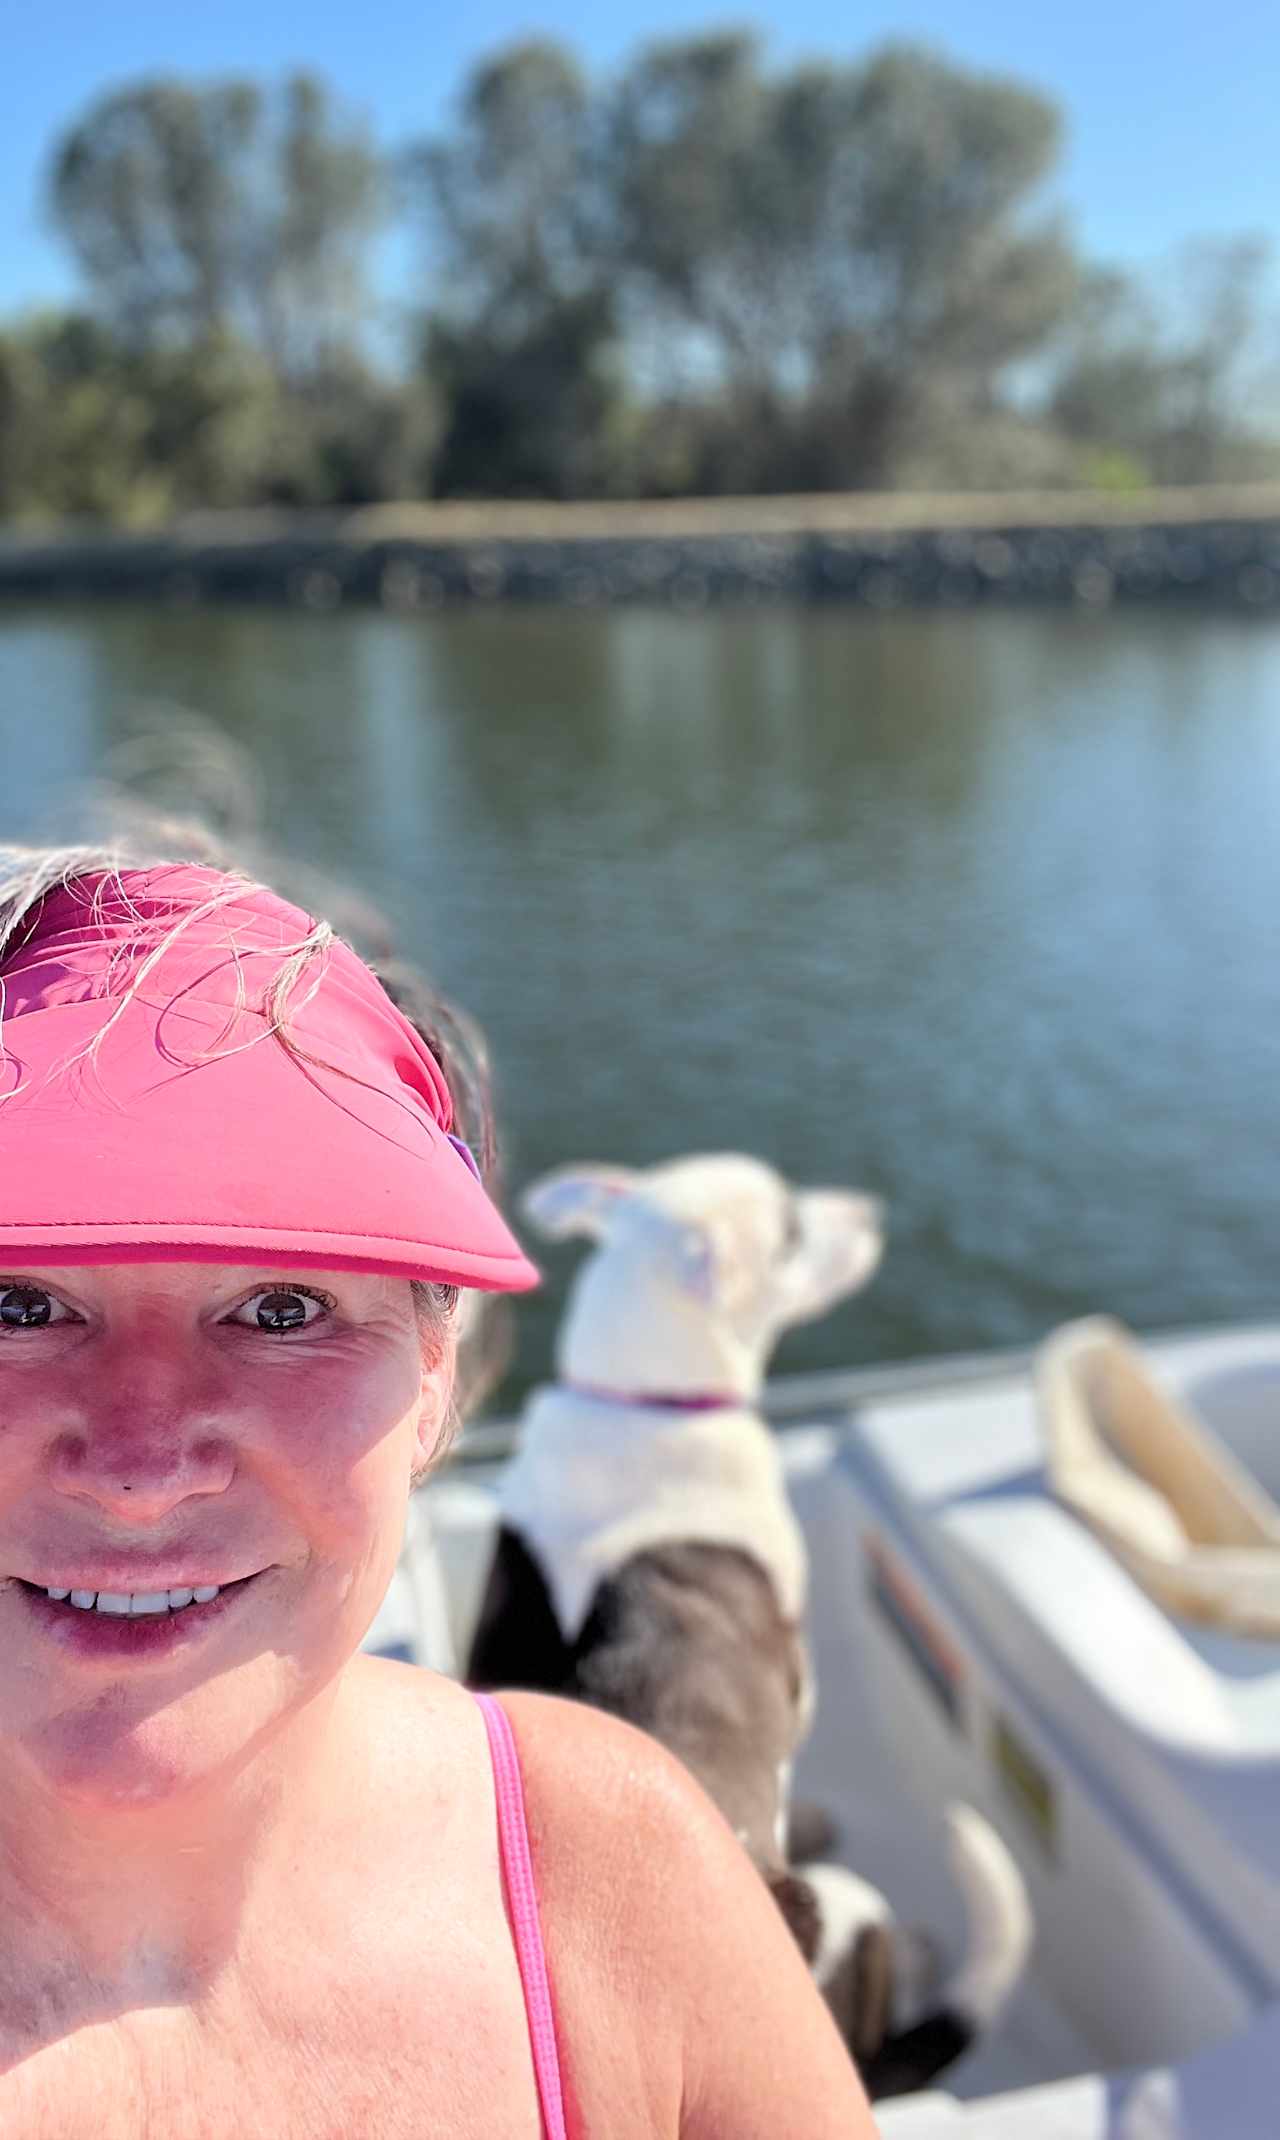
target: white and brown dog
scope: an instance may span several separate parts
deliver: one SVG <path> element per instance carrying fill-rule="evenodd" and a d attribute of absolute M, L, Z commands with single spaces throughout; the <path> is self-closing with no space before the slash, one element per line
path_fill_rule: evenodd
<path fill-rule="evenodd" d="M 529 1686 L 591 1702 L 654 1734 L 699 1778 L 753 1856 L 815 1972 L 874 2095 L 922 2087 L 987 2029 L 1021 1969 L 1030 1936 L 1024 1889 L 1006 1850 L 976 1814 L 957 1808 L 950 1827 L 950 1858 L 968 1907 L 966 1963 L 923 2015 L 910 2011 L 921 1940 L 899 1932 L 879 1891 L 837 1865 L 793 1867 L 798 1855 L 789 1799 L 790 1764 L 811 1720 L 813 1692 L 805 1630 L 807 1572 L 804 1542 L 786 1494 L 778 1443 L 757 1409 L 767 1359 L 783 1328 L 818 1316 L 868 1281 L 882 1254 L 882 1212 L 874 1198 L 836 1190 L 795 1191 L 757 1159 L 728 1154 L 687 1158 L 639 1173 L 608 1166 L 570 1166 L 541 1179 L 524 1197 L 526 1213 L 551 1238 L 587 1234 L 597 1247 L 577 1275 L 557 1343 L 559 1383 L 535 1392 L 525 1412 L 521 1445 L 501 1487 L 501 1527 L 468 1667 L 471 1684 Z"/>

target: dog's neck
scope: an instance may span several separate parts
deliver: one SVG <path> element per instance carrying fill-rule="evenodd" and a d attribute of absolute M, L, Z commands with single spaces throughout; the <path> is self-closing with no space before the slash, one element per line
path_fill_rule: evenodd
<path fill-rule="evenodd" d="M 630 1406 L 560 1382 L 532 1391 L 524 1409 L 519 1443 L 498 1487 L 503 1521 L 526 1541 L 548 1582 L 562 1636 L 576 1643 L 597 1588 L 633 1556 L 660 1545 L 690 1542 L 730 1546 L 751 1554 L 772 1575 L 785 1618 L 799 1623 L 805 1606 L 805 1556 L 802 1538 L 786 1498 L 778 1441 L 757 1410 L 740 1399 L 690 1412 L 683 1397 L 661 1408 L 649 1397 Z"/>
<path fill-rule="evenodd" d="M 752 1403 L 751 1398 L 727 1393 L 669 1393 L 625 1391 L 577 1381 L 569 1381 L 560 1385 L 576 1396 L 614 1407 L 648 1410 L 699 1412 L 728 1409 L 739 1409 Z"/>

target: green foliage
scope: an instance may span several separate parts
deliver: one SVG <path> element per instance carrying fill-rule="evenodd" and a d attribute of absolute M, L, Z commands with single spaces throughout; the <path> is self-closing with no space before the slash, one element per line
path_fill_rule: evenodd
<path fill-rule="evenodd" d="M 427 366 L 448 411 L 435 467 L 435 487 L 439 496 L 570 497 L 601 494 L 610 488 L 609 428 L 619 400 L 619 385 L 610 368 L 607 300 L 597 292 L 545 304 L 525 328 L 503 333 L 487 322 L 453 326 L 441 319 L 430 330 Z"/>
<path fill-rule="evenodd" d="M 423 142 L 400 161 L 405 198 L 426 223 L 439 292 L 434 310 L 456 323 L 486 320 L 504 337 L 538 328 L 549 310 L 581 297 L 599 282 L 602 264 L 595 113 L 588 88 L 571 56 L 553 43 L 521 43 L 475 69 L 463 93 L 458 126 L 451 135 Z"/>
<path fill-rule="evenodd" d="M 361 130 L 339 121 L 323 83 L 299 73 L 271 96 L 250 80 L 195 86 L 164 78 L 145 81 L 99 100 L 54 148 L 50 180 L 51 210 L 86 279 L 94 309 L 123 344 L 138 349 L 186 348 L 238 339 L 257 349 L 280 381 L 306 376 L 360 346 L 369 247 L 385 200 L 380 160 Z"/>
<path fill-rule="evenodd" d="M 890 46 L 854 67 L 815 66 L 773 80 L 762 75 L 757 40 L 737 34 L 651 48 L 626 72 L 613 103 L 611 131 L 621 264 L 668 317 L 676 337 L 694 338 L 720 377 L 752 396 L 764 425 L 758 437 L 764 461 L 773 458 L 780 433 L 821 433 L 823 485 L 889 484 L 911 425 L 939 384 L 987 395 L 1007 365 L 1041 343 L 1071 299 L 1076 271 L 1070 245 L 1054 222 L 1023 222 L 1024 206 L 1052 164 L 1060 129 L 1052 105 L 1022 88 L 964 72 L 913 46 Z"/>
<path fill-rule="evenodd" d="M 386 159 L 313 75 L 282 82 L 141 80 L 100 99 L 66 132 L 50 159 L 50 207 L 84 278 L 82 308 L 0 328 L 0 518 L 16 522 L 75 516 L 142 526 L 195 506 L 347 505 L 421 495 L 559 497 L 779 492 L 874 486 L 956 489 L 1245 479 L 1280 467 L 1252 411 L 1267 407 L 1268 249 L 1251 237 L 1188 246 L 1163 282 L 1084 266 L 1044 198 L 1062 133 L 1056 107 L 1027 86 L 967 70 L 912 44 L 888 44 L 861 60 L 769 71 L 756 36 L 731 30 L 649 45 L 601 84 L 560 44 L 529 38 L 474 68 L 446 129 Z M 420 234 L 423 267 L 402 370 L 377 369 L 366 348 L 373 241 L 392 206 Z"/>
<path fill-rule="evenodd" d="M 252 494 L 257 500 L 279 506 L 351 506 L 422 496 L 428 492 L 441 427 L 437 397 L 424 381 L 403 382 L 381 378 L 352 361 L 325 378 L 277 397 L 271 444 L 259 463 Z"/>
<path fill-rule="evenodd" d="M 129 521 L 152 504 L 162 513 L 167 503 L 167 479 L 162 476 L 159 497 L 143 498 L 141 487 L 148 413 L 146 396 L 121 368 L 115 347 L 94 321 L 75 316 L 65 319 L 39 319 L 0 338 L 0 510 L 6 518 L 86 517 Z"/>
<path fill-rule="evenodd" d="M 357 504 L 425 489 L 437 433 L 434 403 L 425 388 L 381 380 L 353 360 L 323 379 L 296 388 L 278 383 L 258 351 L 223 337 L 183 350 L 136 350 L 81 314 L 36 321 L 0 336 L 0 518 L 31 522 L 72 516 L 141 527 L 193 508 L 272 503 L 291 505 Z"/>
<path fill-rule="evenodd" d="M 617 469 L 612 447 L 623 398 L 608 222 L 608 182 L 595 103 L 571 55 L 550 42 L 519 43 L 475 70 L 465 89 L 454 134 L 423 143 L 402 162 L 403 182 L 425 225 L 440 294 L 427 316 L 422 344 L 426 371 L 447 409 L 434 478 L 440 495 L 583 496 L 610 490 Z"/>
<path fill-rule="evenodd" d="M 1249 236 L 1189 242 L 1180 249 L 1161 284 L 1148 288 L 1113 270 L 1097 269 L 1086 279 L 1057 351 L 1049 397 L 1049 415 L 1064 435 L 1088 449 L 1080 464 L 1087 469 L 1108 454 L 1133 461 L 1155 482 L 1174 484 L 1247 479 L 1257 471 L 1259 443 L 1248 413 L 1265 399 L 1264 341 L 1270 254 L 1265 242 Z"/>
<path fill-rule="evenodd" d="M 1121 447 L 1101 446 L 1086 449 L 1077 460 L 1078 479 L 1089 489 L 1115 494 L 1139 492 L 1150 485 L 1151 477 L 1148 465 L 1135 454 Z"/>

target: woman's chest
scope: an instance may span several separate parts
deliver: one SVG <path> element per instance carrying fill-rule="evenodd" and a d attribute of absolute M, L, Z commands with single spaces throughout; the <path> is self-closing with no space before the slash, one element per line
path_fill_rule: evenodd
<path fill-rule="evenodd" d="M 522 2002 L 499 1968 L 458 1967 L 450 1979 L 370 1991 L 352 1970 L 291 1999 L 287 1964 L 282 1962 L 280 1980 L 267 1997 L 221 2013 L 216 2025 L 164 2008 L 93 2023 L 21 2050 L 10 2045 L 0 2077 L 0 2132 L 6 2140 L 69 2140 L 84 2133 L 96 2140 L 222 2140 L 236 2131 L 282 2140 L 424 2140 L 436 2133 L 466 2140 L 538 2140 L 542 2130 Z"/>

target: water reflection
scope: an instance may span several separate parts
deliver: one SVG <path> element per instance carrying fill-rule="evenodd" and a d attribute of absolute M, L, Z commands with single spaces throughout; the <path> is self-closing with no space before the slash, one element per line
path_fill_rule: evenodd
<path fill-rule="evenodd" d="M 255 752 L 278 840 L 366 887 L 400 916 L 416 951 L 491 1034 L 516 1181 L 571 1154 L 646 1161 L 700 1145 L 757 1148 L 798 1178 L 866 1181 L 891 1199 L 892 1251 L 874 1290 L 829 1323 L 789 1341 L 787 1365 L 1031 1339 L 1055 1317 L 1104 1305 L 1147 1325 L 1272 1313 L 1272 1103 L 1280 1082 L 1280 963 L 1277 959 L 1280 631 L 1266 623 L 1177 616 L 957 613 L 537 611 L 401 616 L 89 608 L 0 616 L 0 704 L 7 768 L 0 830 L 28 833 L 72 771 L 92 772 L 144 701 L 184 704 L 210 715 Z M 523 1312 L 525 1375 L 544 1366 L 555 1295 Z"/>

